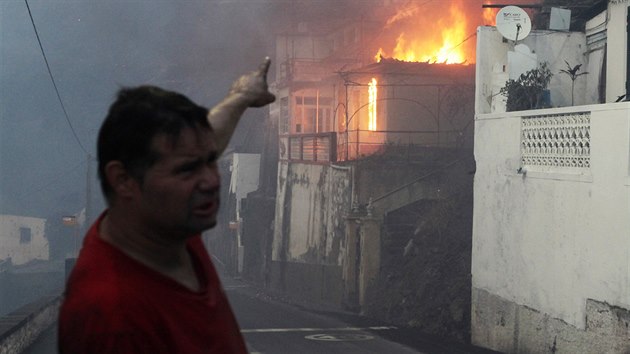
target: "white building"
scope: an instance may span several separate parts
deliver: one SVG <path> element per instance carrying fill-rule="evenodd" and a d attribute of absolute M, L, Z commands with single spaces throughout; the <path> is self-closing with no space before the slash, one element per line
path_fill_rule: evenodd
<path fill-rule="evenodd" d="M 260 154 L 235 153 L 230 156 L 232 160 L 230 167 L 231 174 L 230 187 L 229 191 L 234 197 L 235 205 L 229 205 L 230 210 L 230 214 L 234 216 L 234 220 L 230 220 L 230 226 L 236 233 L 237 272 L 241 273 L 243 269 L 244 255 L 244 249 L 242 237 L 242 208 L 241 203 L 246 198 L 248 193 L 258 190 L 259 183 Z"/>
<path fill-rule="evenodd" d="M 30 217 L 6 215 L 0 215 L 0 260 L 11 260 L 12 264 L 16 265 L 20 265 L 36 259 L 41 260 L 49 260 L 49 243 L 45 235 L 45 219 Z"/>
<path fill-rule="evenodd" d="M 535 52 L 536 62 L 548 61 L 555 76 L 550 85 L 552 108 L 505 113 L 497 93 L 512 71 L 519 71 L 518 61 L 511 61 L 513 43 L 502 41 L 495 28 L 483 27 L 478 30 L 475 154 L 477 166 L 475 178 L 472 265 L 472 343 L 507 353 L 628 353 L 630 347 L 630 102 L 614 102 L 626 91 L 627 39 L 626 22 L 628 3 L 609 0 L 607 11 L 596 15 L 587 25 L 586 33 L 548 32 L 536 33 L 522 41 Z M 573 64 L 581 63 L 589 74 L 576 79 L 575 106 L 569 108 L 571 80 L 558 72 L 566 66 L 564 59 Z M 605 95 L 598 93 L 600 84 L 605 83 Z"/>

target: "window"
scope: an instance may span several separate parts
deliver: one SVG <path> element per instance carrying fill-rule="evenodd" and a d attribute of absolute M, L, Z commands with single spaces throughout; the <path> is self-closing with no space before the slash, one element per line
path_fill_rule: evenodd
<path fill-rule="evenodd" d="M 31 241 L 32 236 L 31 233 L 31 229 L 27 227 L 21 227 L 20 230 L 20 244 L 29 244 Z"/>
<path fill-rule="evenodd" d="M 331 106 L 333 101 L 331 97 L 325 97 L 321 96 L 319 90 L 310 90 L 310 92 L 302 94 L 295 94 L 295 105 L 293 111 L 293 121 L 296 128 L 295 133 L 316 133 L 330 131 L 332 127 L 331 122 Z"/>

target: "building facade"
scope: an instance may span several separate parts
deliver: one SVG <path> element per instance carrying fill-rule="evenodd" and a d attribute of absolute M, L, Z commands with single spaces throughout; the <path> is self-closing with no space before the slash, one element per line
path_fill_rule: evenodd
<path fill-rule="evenodd" d="M 368 20 L 319 23 L 315 25 L 304 23 L 276 37 L 276 76 L 272 84 L 278 100 L 270 107 L 271 120 L 278 123 L 278 167 L 273 230 L 266 279 L 269 286 L 306 300 L 324 303 L 392 320 L 392 314 L 397 310 L 382 303 L 378 298 L 378 289 L 386 286 L 387 274 L 407 272 L 391 260 L 402 259 L 406 246 L 422 236 L 414 234 L 417 213 L 404 219 L 391 216 L 405 214 L 405 210 L 421 209 L 471 188 L 472 178 L 471 170 L 474 104 L 474 65 L 402 61 L 389 58 L 375 58 L 377 31 L 385 26 L 386 15 Z M 469 312 L 469 301 L 460 301 L 462 307 L 461 312 Z M 471 233 L 457 235 L 459 239 L 471 241 Z M 469 279 L 469 264 L 461 278 Z M 467 315 L 461 315 L 457 320 L 469 323 Z"/>
<path fill-rule="evenodd" d="M 472 266 L 472 343 L 507 353 L 627 353 L 630 349 L 630 265 L 628 255 L 630 248 L 630 105 L 626 102 L 615 102 L 626 90 L 627 37 L 626 22 L 628 4 L 610 0 L 605 13 L 594 13 L 585 33 L 533 33 L 533 38 L 522 41 L 536 52 L 537 63 L 544 61 L 552 63 L 555 80 L 550 83 L 551 108 L 504 113 L 495 90 L 508 78 L 508 71 L 523 71 L 518 62 L 509 60 L 514 50 L 511 43 L 502 41 L 493 28 L 479 28 L 478 35 L 477 95 L 474 150 L 477 167 L 475 176 Z M 565 61 L 588 68 L 588 73 L 575 81 L 575 106 L 570 106 L 571 79 L 559 72 Z"/>
<path fill-rule="evenodd" d="M 33 260 L 49 260 L 49 244 L 45 234 L 45 219 L 31 217 L 7 215 L 0 215 L 0 260 L 9 260 L 14 265 L 21 265 Z"/>

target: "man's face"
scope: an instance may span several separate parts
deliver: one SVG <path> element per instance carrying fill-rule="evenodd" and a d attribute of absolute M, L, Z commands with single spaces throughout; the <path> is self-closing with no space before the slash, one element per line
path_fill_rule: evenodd
<path fill-rule="evenodd" d="M 193 235 L 212 227 L 216 224 L 216 216 L 219 205 L 219 196 L 220 178 L 217 165 L 217 154 L 212 131 L 204 129 L 194 130 L 190 128 L 184 128 L 177 139 L 164 134 L 160 134 L 153 138 L 152 145 L 153 150 L 158 153 L 158 160 L 145 173 L 140 190 L 137 206 L 140 212 L 140 216 L 148 228 L 153 228 L 160 232 L 169 232 L 175 237 Z"/>

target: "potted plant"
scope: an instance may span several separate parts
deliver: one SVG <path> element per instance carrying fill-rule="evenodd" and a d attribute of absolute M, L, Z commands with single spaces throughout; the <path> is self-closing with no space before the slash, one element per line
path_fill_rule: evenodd
<path fill-rule="evenodd" d="M 500 89 L 500 94 L 507 96 L 506 111 L 514 111 L 544 108 L 549 106 L 548 99 L 548 92 L 547 87 L 553 75 L 548 67 L 547 63 L 543 62 L 536 68 L 528 71 L 520 75 L 518 79 L 511 79 L 507 81 L 504 87 Z"/>

